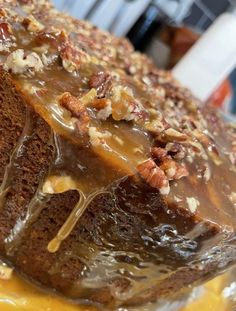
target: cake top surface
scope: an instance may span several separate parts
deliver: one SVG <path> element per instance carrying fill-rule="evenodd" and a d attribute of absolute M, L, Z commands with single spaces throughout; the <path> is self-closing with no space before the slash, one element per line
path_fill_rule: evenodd
<path fill-rule="evenodd" d="M 91 200 L 99 193 L 109 190 L 110 185 L 127 176 L 134 176 L 137 180 L 145 180 L 147 184 L 159 191 L 170 208 L 177 208 L 186 213 L 191 214 L 198 219 L 228 226 L 235 225 L 236 189 L 235 167 L 236 159 L 236 128 L 225 124 L 211 107 L 205 107 L 174 79 L 169 72 L 158 70 L 149 58 L 135 51 L 127 39 L 115 37 L 108 33 L 99 29 L 87 22 L 76 20 L 55 10 L 47 1 L 6 1 L 0 1 L 0 61 L 2 69 L 10 73 L 16 87 L 40 115 L 49 123 L 53 130 L 53 137 L 57 150 L 57 158 L 53 167 L 41 190 L 44 193 L 55 193 L 77 188 L 81 195 L 81 202 L 60 233 L 62 239 L 70 232 L 77 218 L 78 208 L 83 211 Z M 60 137 L 66 137 L 69 143 L 61 142 Z M 79 147 L 80 153 L 72 151 Z M 51 250 L 58 248 L 51 245 Z"/>

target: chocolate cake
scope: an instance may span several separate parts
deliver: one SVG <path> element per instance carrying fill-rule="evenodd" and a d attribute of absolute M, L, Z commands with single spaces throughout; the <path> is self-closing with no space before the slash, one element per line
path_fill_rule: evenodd
<path fill-rule="evenodd" d="M 14 266 L 19 273 L 33 282 L 60 293 L 79 302 L 84 301 L 109 307 L 137 305 L 167 299 L 175 299 L 175 295 L 219 273 L 236 262 L 235 232 L 236 224 L 236 128 L 226 124 L 211 106 L 203 106 L 191 93 L 172 78 L 171 73 L 158 70 L 147 56 L 137 53 L 126 39 L 115 37 L 86 22 L 77 20 L 55 10 L 47 0 L 26 0 L 16 1 L 0 0 L 0 122 L 1 126 L 0 149 L 1 206 L 0 211 L 0 250 L 1 258 Z"/>

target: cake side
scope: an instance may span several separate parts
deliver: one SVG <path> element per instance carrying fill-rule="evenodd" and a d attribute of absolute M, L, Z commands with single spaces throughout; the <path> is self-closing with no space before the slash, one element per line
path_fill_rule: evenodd
<path fill-rule="evenodd" d="M 3 248 L 5 238 L 10 235 L 10 231 L 16 225 L 17 221 L 24 217 L 28 206 L 42 178 L 48 171 L 48 165 L 53 157 L 53 146 L 51 142 L 51 130 L 44 120 L 41 119 L 17 92 L 12 83 L 11 79 L 7 73 L 1 70 L 0 78 L 1 84 L 1 177 L 2 181 L 1 186 L 1 249 Z"/>

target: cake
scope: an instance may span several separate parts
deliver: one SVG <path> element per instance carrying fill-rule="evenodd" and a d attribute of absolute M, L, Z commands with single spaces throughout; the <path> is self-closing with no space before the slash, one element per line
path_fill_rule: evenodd
<path fill-rule="evenodd" d="M 235 234 L 236 180 L 236 127 L 225 123 L 215 110 L 209 105 L 203 105 L 186 89 L 173 79 L 171 73 L 157 69 L 149 58 L 133 50 L 132 46 L 125 38 L 118 38 L 84 21 L 80 21 L 58 11 L 46 0 L 28 0 L 14 1 L 1 0 L 0 18 L 0 119 L 1 123 L 0 150 L 1 205 L 0 214 L 0 253 L 3 260 L 13 266 L 20 275 L 34 283 L 62 294 L 67 298 L 111 308 L 144 304 L 149 302 L 170 300 L 183 293 L 186 289 L 218 274 L 236 262 Z"/>

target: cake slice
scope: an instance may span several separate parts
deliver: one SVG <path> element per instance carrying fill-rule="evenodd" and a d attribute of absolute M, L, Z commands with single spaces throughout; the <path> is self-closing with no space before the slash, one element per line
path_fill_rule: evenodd
<path fill-rule="evenodd" d="M 141 304 L 166 299 L 172 299 L 181 291 L 219 273 L 234 263 L 236 259 L 235 235 L 236 177 L 236 128 L 225 123 L 210 106 L 204 107 L 190 93 L 173 79 L 170 73 L 158 70 L 147 57 L 135 51 L 126 39 L 118 38 L 98 29 L 87 22 L 79 21 L 55 10 L 48 1 L 1 1 L 0 20 L 0 118 L 1 122 L 0 151 L 1 204 L 0 215 L 0 253 L 2 258 L 13 265 L 24 277 L 79 301 L 87 301 L 111 307 Z"/>

